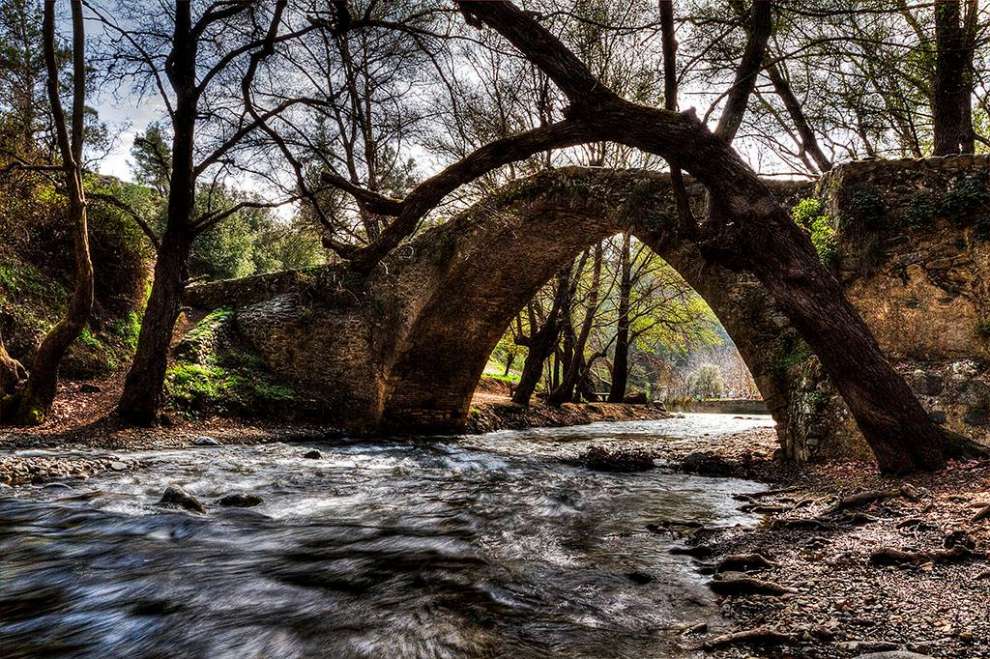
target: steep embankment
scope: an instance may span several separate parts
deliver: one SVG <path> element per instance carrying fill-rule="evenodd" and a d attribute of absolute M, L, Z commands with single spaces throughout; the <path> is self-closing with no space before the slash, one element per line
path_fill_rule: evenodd
<path fill-rule="evenodd" d="M 0 236 L 4 237 L 0 250 L 0 330 L 11 356 L 29 366 L 36 348 L 46 332 L 61 317 L 73 284 L 74 270 L 71 241 L 64 219 L 64 199 L 50 186 L 43 185 L 14 187 L 5 185 L 0 191 Z M 125 364 L 133 350 L 140 324 L 140 314 L 150 273 L 151 251 L 141 231 L 118 211 L 94 203 L 89 211 L 90 244 L 95 276 L 95 301 L 90 321 L 80 337 L 72 346 L 61 368 L 61 376 L 72 379 L 90 379 L 108 377 Z"/>

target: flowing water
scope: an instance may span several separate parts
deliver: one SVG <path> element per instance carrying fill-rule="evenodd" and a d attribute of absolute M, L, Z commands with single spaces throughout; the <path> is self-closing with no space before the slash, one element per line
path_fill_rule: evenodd
<path fill-rule="evenodd" d="M 712 527 L 755 523 L 730 495 L 758 490 L 756 483 L 733 479 L 693 477 L 658 470 L 636 473 L 598 473 L 569 461 L 594 443 L 670 442 L 770 425 L 769 417 L 735 418 L 725 415 L 694 414 L 661 421 L 599 424 L 552 430 L 509 431 L 458 439 L 392 440 L 206 448 L 128 454 L 145 462 L 147 468 L 101 476 L 66 487 L 8 488 L 0 491 L 0 656 L 175 657 L 659 657 L 691 655 L 679 645 L 678 625 L 714 618 L 713 600 L 691 559 L 667 552 L 676 539 L 648 531 L 646 525 L 667 520 L 692 520 Z M 166 485 L 179 484 L 209 508 L 205 516 L 155 506 Z M 262 505 L 243 509 L 219 507 L 216 499 L 231 492 L 250 492 L 263 497 Z M 315 446 L 322 459 L 302 457 Z"/>

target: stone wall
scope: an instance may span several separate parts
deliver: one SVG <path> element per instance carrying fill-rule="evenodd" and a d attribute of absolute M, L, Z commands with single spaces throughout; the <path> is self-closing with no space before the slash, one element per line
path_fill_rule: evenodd
<path fill-rule="evenodd" d="M 990 158 L 983 156 L 956 156 L 918 160 L 861 161 L 840 165 L 820 181 L 816 192 L 825 203 L 838 238 L 837 271 L 851 302 L 858 308 L 891 362 L 903 374 L 933 418 L 953 430 L 990 444 L 990 183 Z M 803 459 L 865 455 L 868 449 L 844 406 L 813 359 L 796 359 L 791 368 L 795 390 L 791 399 L 787 453 Z"/>

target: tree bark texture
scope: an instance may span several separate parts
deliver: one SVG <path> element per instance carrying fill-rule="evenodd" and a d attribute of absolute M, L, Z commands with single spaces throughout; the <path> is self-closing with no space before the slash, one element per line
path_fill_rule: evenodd
<path fill-rule="evenodd" d="M 630 321 L 629 314 L 632 283 L 631 252 L 630 234 L 624 234 L 620 255 L 620 275 L 619 298 L 617 312 L 617 329 L 613 359 L 612 372 L 612 380 L 607 402 L 620 403 L 624 400 L 628 382 L 628 366 L 630 331 Z"/>

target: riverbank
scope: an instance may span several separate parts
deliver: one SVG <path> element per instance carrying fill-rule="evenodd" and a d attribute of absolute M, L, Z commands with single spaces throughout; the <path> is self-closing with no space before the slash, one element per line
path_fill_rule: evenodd
<path fill-rule="evenodd" d="M 731 626 L 711 635 L 700 629 L 686 632 L 712 657 L 854 657 L 873 652 L 903 650 L 934 657 L 990 657 L 990 566 L 986 552 L 990 543 L 990 461 L 955 463 L 942 472 L 899 479 L 880 476 L 872 465 L 859 462 L 807 466 L 802 469 L 774 469 L 772 432 L 756 431 L 712 445 L 681 446 L 670 457 L 688 469 L 754 478 L 769 484 L 765 493 L 738 497 L 744 508 L 765 516 L 757 529 L 695 529 L 683 537 L 684 551 L 694 556 L 699 571 L 714 573 L 712 587 L 721 597 L 721 612 Z M 677 528 L 656 528 L 656 533 L 677 534 Z"/>

